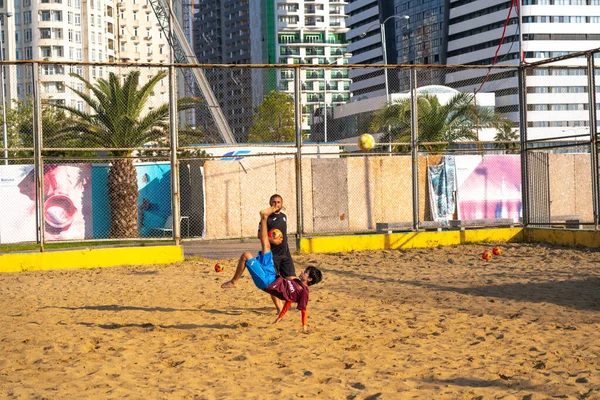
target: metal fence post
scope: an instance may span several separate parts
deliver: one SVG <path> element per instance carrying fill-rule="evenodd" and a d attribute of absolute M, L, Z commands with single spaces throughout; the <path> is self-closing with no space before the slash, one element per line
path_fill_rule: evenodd
<path fill-rule="evenodd" d="M 416 230 L 419 228 L 419 193 L 418 164 L 418 117 L 417 98 L 416 91 L 417 87 L 416 74 L 416 67 L 410 67 L 411 113 L 411 150 L 412 172 L 413 214 L 413 229 Z"/>
<path fill-rule="evenodd" d="M 301 95 L 302 91 L 301 82 L 301 70 L 300 65 L 295 65 L 295 72 L 294 81 L 295 91 L 294 95 L 295 115 L 296 153 L 296 199 L 297 221 L 297 230 L 296 237 L 298 250 L 300 247 L 300 242 L 304 230 L 303 225 L 303 207 L 302 184 L 302 106 Z"/>
<path fill-rule="evenodd" d="M 588 91 L 589 107 L 589 126 L 591 143 L 590 156 L 591 154 L 592 184 L 592 196 L 594 219 L 594 226 L 595 230 L 598 230 L 599 224 L 599 195 L 598 190 L 599 186 L 598 177 L 598 149 L 596 111 L 595 79 L 594 56 L 592 52 L 586 53 L 587 61 Z"/>
<path fill-rule="evenodd" d="M 41 152 L 43 146 L 42 125 L 42 113 L 41 100 L 39 90 L 40 85 L 39 74 L 39 64 L 35 62 L 31 64 L 33 83 L 33 121 L 32 128 L 34 152 L 34 171 L 36 207 L 36 222 L 37 236 L 40 246 L 40 251 L 44 252 L 45 234 L 44 203 L 44 167 Z"/>
<path fill-rule="evenodd" d="M 526 82 L 526 69 L 521 61 L 518 68 L 518 80 L 519 102 L 519 123 L 520 133 L 521 167 L 522 206 L 522 213 L 523 227 L 527 227 L 529 224 L 529 204 L 528 161 L 527 136 L 527 123 L 526 119 L 527 115 L 526 92 L 525 88 Z"/>
<path fill-rule="evenodd" d="M 169 67 L 169 100 L 170 114 L 169 119 L 170 147 L 171 179 L 171 191 L 173 230 L 173 238 L 178 246 L 181 238 L 180 202 L 179 179 L 179 167 L 177 155 L 178 142 L 177 121 L 176 72 L 175 67 L 172 63 Z"/>

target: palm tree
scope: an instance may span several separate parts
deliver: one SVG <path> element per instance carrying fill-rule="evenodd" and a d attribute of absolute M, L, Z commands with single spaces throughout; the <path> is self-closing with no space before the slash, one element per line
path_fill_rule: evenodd
<path fill-rule="evenodd" d="M 140 71 L 132 71 L 124 79 L 112 72 L 107 79 L 99 79 L 94 85 L 76 73 L 70 75 L 80 80 L 91 93 L 90 95 L 70 87 L 89 106 L 90 112 L 84 111 L 65 105 L 55 104 L 54 106 L 67 112 L 71 119 L 54 134 L 55 143 L 75 139 L 84 147 L 96 147 L 110 149 L 113 156 L 118 157 L 112 161 L 108 177 L 108 188 L 111 222 L 109 236 L 115 238 L 138 238 L 138 192 L 136 171 L 131 155 L 133 151 L 126 148 L 138 148 L 148 143 L 161 141 L 168 137 L 169 127 L 169 104 L 165 103 L 147 112 L 144 109 L 154 87 L 159 81 L 168 75 L 165 71 L 160 72 L 148 80 L 143 86 L 139 87 Z M 194 107 L 201 100 L 194 98 L 183 98 L 178 100 L 177 109 L 181 111 Z"/>
<path fill-rule="evenodd" d="M 424 147 L 429 151 L 440 151 L 447 147 L 449 143 L 464 140 L 478 140 L 477 129 L 491 126 L 493 119 L 493 111 L 487 108 L 478 107 L 474 104 L 473 95 L 466 93 L 458 93 L 450 99 L 447 104 L 442 105 L 436 96 L 431 94 L 417 95 L 418 141 L 422 143 L 435 142 L 447 142 L 443 144 L 429 144 Z M 411 136 L 411 98 L 405 98 L 392 103 L 379 110 L 375 115 L 370 130 L 375 131 L 389 128 L 389 132 L 384 137 L 383 141 L 398 142 L 410 142 Z"/>
<path fill-rule="evenodd" d="M 500 149 L 505 149 L 507 154 L 512 153 L 518 153 L 518 149 L 521 145 L 517 143 L 505 143 L 508 142 L 515 142 L 519 140 L 519 133 L 514 129 L 516 124 L 516 123 L 509 119 L 503 118 L 498 120 L 495 124 L 496 130 L 497 128 L 497 133 L 493 139 L 497 142 L 506 142 L 504 143 L 495 143 L 494 146 Z"/>

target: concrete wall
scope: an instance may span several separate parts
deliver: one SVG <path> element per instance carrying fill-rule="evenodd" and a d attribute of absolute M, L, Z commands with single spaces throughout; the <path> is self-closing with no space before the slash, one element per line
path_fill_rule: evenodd
<path fill-rule="evenodd" d="M 561 215 L 579 215 L 583 217 L 583 222 L 593 222 L 592 186 L 591 169 L 591 162 L 589 154 L 549 154 L 549 184 L 550 212 L 552 216 Z"/>
<path fill-rule="evenodd" d="M 412 192 L 410 156 L 396 157 L 354 157 L 331 159 L 306 157 L 302 161 L 302 208 L 304 233 L 320 233 L 366 231 L 375 229 L 375 222 L 412 221 Z M 256 235 L 258 224 L 258 211 L 268 205 L 268 199 L 274 192 L 282 195 L 288 220 L 288 234 L 297 233 L 295 159 L 288 156 L 262 156 L 233 161 L 214 160 L 206 162 L 204 166 L 206 197 L 206 239 L 252 237 Z M 423 191 L 426 185 L 423 177 Z"/>
<path fill-rule="evenodd" d="M 296 229 L 296 208 L 295 171 L 294 158 L 287 156 L 262 156 L 260 157 L 250 157 L 234 161 L 224 161 L 218 160 L 206 162 L 204 166 L 206 198 L 206 238 L 219 238 L 256 237 L 259 220 L 259 211 L 268 206 L 268 200 L 272 194 L 278 193 L 284 198 L 285 211 L 288 216 L 288 229 L 293 233 Z"/>

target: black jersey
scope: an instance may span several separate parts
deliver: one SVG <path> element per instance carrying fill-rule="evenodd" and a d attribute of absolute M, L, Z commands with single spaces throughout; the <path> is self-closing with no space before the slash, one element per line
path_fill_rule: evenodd
<path fill-rule="evenodd" d="M 290 254 L 287 237 L 287 217 L 284 213 L 280 212 L 281 213 L 273 213 L 268 217 L 267 222 L 267 230 L 278 229 L 283 233 L 283 241 L 278 245 L 271 245 L 271 250 L 273 254 L 274 259 L 282 257 L 290 257 Z"/>
<path fill-rule="evenodd" d="M 280 245 L 271 244 L 271 250 L 277 275 L 286 277 L 291 276 L 295 276 L 295 269 L 292 257 L 291 256 L 288 244 L 287 235 L 287 216 L 283 212 L 278 213 L 272 213 L 267 220 L 267 230 L 269 231 L 275 228 L 280 230 L 283 235 L 283 239 Z M 260 229 L 260 223 L 259 225 L 259 231 Z"/>

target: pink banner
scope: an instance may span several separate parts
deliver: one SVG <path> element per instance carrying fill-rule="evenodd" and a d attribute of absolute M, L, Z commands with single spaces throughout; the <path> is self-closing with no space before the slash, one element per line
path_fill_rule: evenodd
<path fill-rule="evenodd" d="M 91 181 L 91 164 L 68 165 L 62 164 L 51 164 L 44 167 L 44 198 L 43 217 L 45 224 L 45 240 L 68 240 L 89 238 L 93 236 Z M 0 243 L 11 243 L 36 241 L 36 214 L 34 176 L 33 165 L 9 165 L 0 167 L 0 199 L 5 211 L 0 216 Z"/>
<path fill-rule="evenodd" d="M 521 172 L 519 155 L 494 155 L 490 156 L 459 156 L 455 157 L 456 165 L 456 170 L 458 210 L 458 219 L 510 218 L 517 222 L 522 219 L 521 210 L 522 205 L 521 190 Z"/>

